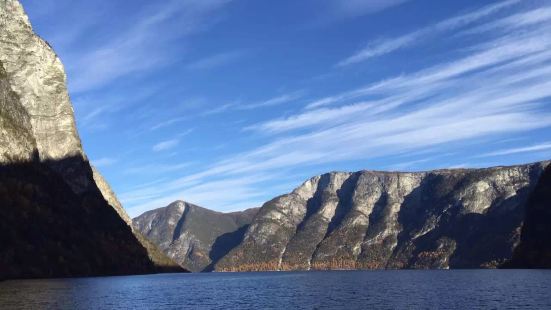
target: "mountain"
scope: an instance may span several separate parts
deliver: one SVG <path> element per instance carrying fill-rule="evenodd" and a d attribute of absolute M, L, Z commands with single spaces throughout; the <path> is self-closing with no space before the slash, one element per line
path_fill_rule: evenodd
<path fill-rule="evenodd" d="M 512 261 L 505 267 L 514 268 L 551 268 L 551 164 L 545 170 L 530 197 L 527 204 L 525 212 L 525 218 L 521 233 L 520 244 L 515 250 Z"/>
<path fill-rule="evenodd" d="M 156 268 L 162 271 L 168 271 L 181 272 L 182 270 L 181 266 L 165 254 L 153 243 L 148 239 L 139 231 L 135 229 L 132 224 L 132 220 L 128 215 L 120 202 L 112 190 L 107 182 L 96 168 L 92 166 L 93 179 L 105 200 L 112 206 L 119 216 L 127 225 L 132 231 L 134 235 L 142 246 L 146 249 L 150 260 L 155 264 Z"/>
<path fill-rule="evenodd" d="M 333 172 L 312 178 L 290 193 L 276 198 L 264 204 L 247 229 L 242 242 L 216 263 L 215 270 L 223 271 L 294 270 L 327 269 L 431 268 L 494 268 L 511 259 L 514 248 L 520 241 L 522 221 L 526 220 L 522 240 L 528 249 L 542 246 L 523 239 L 532 239 L 536 235 L 545 234 L 544 242 L 549 240 L 548 209 L 549 195 L 549 167 L 537 187 L 538 181 L 549 161 L 525 165 L 479 169 L 454 169 L 425 172 L 393 172 L 361 171 L 353 173 Z M 525 205 L 535 188 L 534 195 L 526 218 Z"/>
<path fill-rule="evenodd" d="M 62 63 L 50 46 L 36 35 L 19 1 L 13 0 L 0 0 L 0 226 L 0 278 L 60 277 L 149 273 L 164 270 L 182 270 L 174 264 L 159 264 L 152 260 L 127 223 L 121 219 L 114 207 L 107 202 L 94 179 L 94 173 L 82 148 L 66 86 L 66 77 Z M 104 182 L 103 189 L 108 189 L 108 185 Z"/>
<path fill-rule="evenodd" d="M 244 233 L 259 209 L 249 209 L 241 212 L 223 213 L 213 211 L 182 201 L 176 201 L 166 207 L 146 212 L 133 220 L 133 226 L 147 238 L 159 246 L 161 250 L 185 268 L 195 272 L 212 270 L 214 264 L 230 250 L 236 246 L 242 241 Z"/>

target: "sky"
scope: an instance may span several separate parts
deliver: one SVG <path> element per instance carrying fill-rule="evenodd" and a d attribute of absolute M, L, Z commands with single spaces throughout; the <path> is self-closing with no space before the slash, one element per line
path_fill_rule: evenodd
<path fill-rule="evenodd" d="M 91 162 L 104 174 L 131 217 L 180 199 L 221 212 L 260 206 L 266 201 L 292 190 L 310 177 L 332 171 L 384 170 L 405 171 L 509 165 L 551 159 L 551 3 L 543 0 L 467 1 L 417 0 L 295 0 L 264 1 L 250 0 L 121 0 L 117 1 L 21 0 L 37 33 L 51 44 L 65 65 L 79 133 Z"/>

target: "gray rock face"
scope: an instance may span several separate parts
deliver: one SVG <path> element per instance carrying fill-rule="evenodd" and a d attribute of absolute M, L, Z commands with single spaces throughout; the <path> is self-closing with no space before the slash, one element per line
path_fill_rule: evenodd
<path fill-rule="evenodd" d="M 25 112 L 26 117 L 21 118 L 17 117 L 11 118 L 15 126 L 24 126 L 26 133 L 34 138 L 34 144 L 0 146 L 0 151 L 2 163 L 16 162 L 36 156 L 42 161 L 49 161 L 54 162 L 70 157 L 80 157 L 87 161 L 86 157 L 83 151 L 75 124 L 72 107 L 66 85 L 66 77 L 62 63 L 49 44 L 36 35 L 19 1 L 15 0 L 0 0 L 0 64 L 3 68 L 10 89 L 18 99 L 18 109 Z M 83 192 L 94 185 L 91 180 L 82 174 L 82 169 L 66 162 L 64 165 L 51 165 L 53 169 L 60 173 L 68 182 L 72 189 L 78 192 Z"/>
<path fill-rule="evenodd" d="M 543 162 L 528 165 L 479 169 L 440 170 L 428 172 L 410 173 L 363 171 L 353 173 L 335 172 L 312 178 L 289 194 L 278 197 L 264 204 L 246 232 L 243 242 L 231 251 L 216 264 L 216 271 L 339 269 L 414 268 L 467 268 L 496 267 L 511 258 L 512 252 L 519 240 L 519 234 L 524 215 L 524 205 L 528 196 L 548 162 Z"/>
<path fill-rule="evenodd" d="M 11 90 L 18 96 L 21 107 L 25 109 L 30 123 L 30 131 L 35 138 L 36 146 L 41 160 L 56 160 L 72 156 L 83 155 L 81 144 L 75 125 L 72 106 L 70 102 L 66 86 L 66 77 L 62 63 L 50 46 L 33 32 L 31 25 L 19 1 L 15 0 L 0 0 L 0 61 L 10 81 Z"/>
<path fill-rule="evenodd" d="M 156 244 L 166 254 L 185 268 L 194 272 L 210 270 L 215 263 L 230 250 L 241 242 L 244 233 L 258 209 L 250 209 L 242 212 L 226 213 L 220 213 L 203 208 L 181 201 L 176 201 L 169 206 L 144 213 L 133 220 L 133 224 L 136 230 L 140 231 L 144 236 Z"/>
<path fill-rule="evenodd" d="M 29 116 L 26 110 L 20 103 L 18 95 L 12 89 L 6 71 L 0 61 L 0 163 L 5 163 L 21 161 L 31 161 L 33 152 L 36 148 L 36 142 L 32 133 L 32 129 Z"/>

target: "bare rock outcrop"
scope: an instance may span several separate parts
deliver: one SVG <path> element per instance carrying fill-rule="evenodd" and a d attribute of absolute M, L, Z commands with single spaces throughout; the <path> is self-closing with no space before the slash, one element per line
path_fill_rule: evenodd
<path fill-rule="evenodd" d="M 243 241 L 216 264 L 215 269 L 221 271 L 342 269 L 423 268 L 490 268 L 499 266 L 511 258 L 514 248 L 518 244 L 527 200 L 549 162 L 542 162 L 526 165 L 480 169 L 456 169 L 409 173 L 393 172 L 361 171 L 353 173 L 335 172 L 314 177 L 292 192 L 269 201 L 262 207 L 248 228 Z"/>

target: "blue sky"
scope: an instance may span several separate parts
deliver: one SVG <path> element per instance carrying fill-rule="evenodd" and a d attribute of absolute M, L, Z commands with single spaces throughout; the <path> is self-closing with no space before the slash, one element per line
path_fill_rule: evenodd
<path fill-rule="evenodd" d="M 22 0 L 36 31 L 52 45 L 65 64 L 79 131 L 87 154 L 112 185 L 131 217 L 180 199 L 223 212 L 258 206 L 270 199 L 293 189 L 311 176 L 335 170 L 389 170 L 412 171 L 451 167 L 479 167 L 522 163 L 551 159 L 551 6 L 548 1 L 310 0 L 261 1 L 251 0 L 125 0 L 118 1 Z"/>

